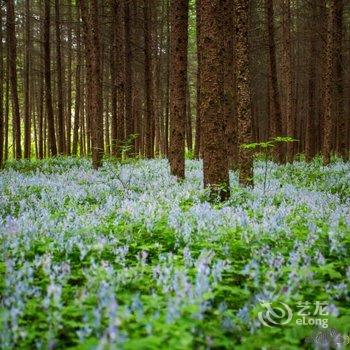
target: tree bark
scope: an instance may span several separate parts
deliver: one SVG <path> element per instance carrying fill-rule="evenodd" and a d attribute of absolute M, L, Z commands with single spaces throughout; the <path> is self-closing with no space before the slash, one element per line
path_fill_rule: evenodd
<path fill-rule="evenodd" d="M 99 13 L 98 0 L 93 0 L 87 1 L 79 0 L 79 4 L 85 33 L 86 47 L 87 72 L 90 78 L 89 83 L 90 94 L 89 98 L 91 99 L 88 110 L 92 131 L 92 165 L 95 170 L 102 166 L 102 160 L 104 151 L 103 132 L 103 121 L 102 98 L 102 85 L 101 64 L 100 47 L 99 24 Z"/>
<path fill-rule="evenodd" d="M 187 70 L 188 26 L 188 0 L 171 0 L 170 17 L 171 32 L 170 35 L 170 127 L 171 131 L 170 138 L 170 163 L 171 173 L 179 178 L 185 178 L 185 134 L 186 112 Z"/>
<path fill-rule="evenodd" d="M 343 56 L 343 15 L 344 7 L 343 2 L 339 0 L 336 5 L 335 22 L 336 27 L 335 30 L 335 62 L 336 67 L 335 80 L 335 98 L 337 118 L 336 123 L 338 127 L 337 134 L 337 144 L 338 154 L 346 161 L 349 157 L 349 151 L 347 145 L 347 127 L 345 111 L 344 96 L 344 72 L 343 65 L 344 67 Z"/>
<path fill-rule="evenodd" d="M 17 67 L 16 63 L 17 59 L 17 51 L 16 36 L 15 23 L 14 0 L 7 0 L 7 30 L 8 48 L 9 70 L 9 75 L 11 91 L 12 103 L 13 123 L 14 141 L 15 155 L 16 159 L 20 159 L 22 154 L 21 145 L 21 126 L 19 101 L 17 83 Z"/>
<path fill-rule="evenodd" d="M 44 48 L 45 70 L 45 78 L 46 92 L 45 90 L 46 102 L 47 123 L 48 131 L 48 140 L 50 151 L 52 156 L 57 156 L 57 150 L 55 130 L 55 126 L 52 99 L 51 74 L 51 57 L 50 34 L 50 0 L 45 0 L 45 8 L 44 31 Z"/>
<path fill-rule="evenodd" d="M 265 4 L 267 19 L 268 34 L 269 52 L 269 77 L 271 89 L 272 104 L 272 115 L 270 116 L 271 124 L 272 137 L 282 136 L 282 118 L 277 76 L 276 54 L 275 43 L 274 14 L 274 9 L 273 0 L 266 0 Z M 281 146 L 277 146 L 276 149 L 275 156 L 278 162 L 282 163 L 284 157 L 283 153 L 283 149 Z"/>
<path fill-rule="evenodd" d="M 285 91 L 285 106 L 284 110 L 285 114 L 286 132 L 287 136 L 294 137 L 295 135 L 295 122 L 293 114 L 293 88 L 292 65 L 291 37 L 291 17 L 290 0 L 282 0 L 282 38 L 283 46 L 282 50 L 283 60 L 284 89 Z M 293 142 L 287 143 L 286 158 L 287 162 L 293 162 Z"/>
<path fill-rule="evenodd" d="M 81 98 L 81 69 L 82 61 L 81 57 L 82 53 L 81 48 L 81 39 L 80 22 L 80 18 L 79 7 L 77 7 L 76 12 L 77 20 L 78 18 L 76 37 L 77 35 L 77 55 L 76 59 L 77 61 L 76 66 L 75 87 L 76 85 L 75 94 L 74 120 L 73 133 L 73 137 L 72 154 L 77 156 L 78 151 L 79 129 L 81 129 L 80 122 L 81 114 L 80 116 Z M 80 154 L 82 151 L 80 148 Z"/>
<path fill-rule="evenodd" d="M 201 58 L 200 62 L 201 100 L 201 138 L 203 154 L 204 182 L 204 186 L 210 189 L 212 197 L 224 200 L 229 197 L 229 174 L 226 141 L 224 143 L 226 122 L 224 113 L 223 96 L 224 89 L 223 80 L 223 61 L 220 35 L 222 29 L 221 4 L 221 0 L 201 0 L 200 5 L 200 26 L 201 30 L 200 39 L 200 52 Z"/>
<path fill-rule="evenodd" d="M 63 85 L 62 66 L 61 43 L 61 35 L 60 12 L 60 0 L 55 0 L 55 16 L 56 38 L 56 53 L 57 75 L 57 90 L 58 112 L 57 116 L 58 122 L 58 150 L 59 154 L 65 154 L 65 124 L 64 117 L 63 94 Z"/>
<path fill-rule="evenodd" d="M 336 11 L 339 0 L 332 0 L 331 5 L 329 11 L 327 35 L 326 58 L 326 66 L 324 84 L 324 119 L 323 117 L 324 130 L 323 145 L 322 149 L 323 157 L 323 161 L 324 165 L 328 165 L 331 159 L 332 141 L 332 135 L 334 123 L 334 116 L 333 111 L 334 105 L 333 96 L 333 83 L 335 75 L 335 59 L 334 61 L 336 34 L 335 30 L 336 28 Z"/>
<path fill-rule="evenodd" d="M 25 108 L 24 115 L 24 158 L 30 158 L 31 152 L 31 123 L 30 100 L 30 73 L 31 51 L 31 32 L 30 9 L 30 0 L 25 0 L 25 11 L 26 15 L 25 30 L 26 33 L 25 38 L 25 63 L 24 86 L 24 104 Z"/>
<path fill-rule="evenodd" d="M 150 26 L 151 16 L 150 14 L 151 8 L 150 0 L 143 0 L 144 22 L 144 48 L 145 90 L 145 100 L 146 105 L 145 116 L 145 154 L 146 158 L 154 158 L 153 135 L 152 128 L 154 120 L 154 104 L 152 91 L 153 89 L 152 61 L 150 45 L 152 40 Z"/>
<path fill-rule="evenodd" d="M 4 76 L 3 51 L 3 28 L 2 30 L 3 20 L 2 15 L 3 15 L 2 11 L 2 7 L 0 5 L 0 171 L 3 167 L 4 153 L 4 126 L 5 128 L 4 121 L 4 106 L 3 101 L 4 101 L 3 97 Z"/>
<path fill-rule="evenodd" d="M 226 122 L 226 135 L 227 149 L 230 168 L 237 168 L 238 160 L 237 137 L 237 126 L 235 112 L 235 97 L 236 93 L 235 74 L 234 45 L 234 2 L 231 0 L 223 0 L 222 16 L 223 20 L 222 40 L 224 60 L 223 64 L 224 74 L 224 111 Z"/>
<path fill-rule="evenodd" d="M 248 48 L 248 22 L 249 0 L 235 0 L 236 8 L 237 27 L 236 30 L 236 68 L 237 90 L 237 106 L 238 128 L 239 162 L 239 180 L 242 185 L 249 186 L 253 186 L 253 160 L 251 151 L 241 146 L 244 144 L 248 144 L 252 142 L 252 121 L 251 96 Z"/>
<path fill-rule="evenodd" d="M 131 42 L 131 38 L 130 7 L 129 0 L 126 0 L 124 4 L 124 22 L 125 44 L 124 65 L 125 87 L 125 110 L 126 132 L 126 139 L 129 144 L 130 142 L 131 149 L 127 153 L 128 156 L 131 156 L 135 154 L 135 141 L 133 137 L 134 133 L 134 123 L 132 109 L 132 59 Z"/>
<path fill-rule="evenodd" d="M 67 27 L 68 45 L 67 80 L 67 86 L 68 84 L 67 93 L 67 107 L 66 128 L 66 151 L 67 155 L 71 155 L 71 140 L 72 118 L 72 74 L 73 76 L 72 69 L 72 4 L 69 0 L 68 4 L 68 22 Z"/>
<path fill-rule="evenodd" d="M 305 147 L 305 151 L 306 161 L 311 161 L 315 154 L 315 135 L 314 131 L 315 127 L 316 103 L 315 104 L 316 72 L 316 58 L 315 53 L 317 49 L 316 44 L 316 37 L 317 33 L 313 29 L 317 24 L 317 9 L 311 2 L 309 6 L 311 14 L 311 22 L 309 38 L 310 50 L 308 78 L 308 108 L 306 124 Z"/>
<path fill-rule="evenodd" d="M 195 142 L 194 157 L 198 160 L 200 156 L 201 142 L 201 108 L 202 104 L 201 99 L 201 65 L 202 67 L 201 58 L 201 50 L 200 46 L 201 40 L 201 0 L 196 0 L 196 34 L 197 56 L 197 63 L 196 86 L 197 90 L 196 93 L 196 111 Z"/>

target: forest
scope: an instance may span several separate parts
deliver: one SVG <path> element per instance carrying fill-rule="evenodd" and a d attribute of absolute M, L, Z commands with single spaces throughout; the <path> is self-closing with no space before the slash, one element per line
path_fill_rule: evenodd
<path fill-rule="evenodd" d="M 350 0 L 0 0 L 0 349 L 154 350 L 247 350 L 348 349 L 350 341 Z"/>

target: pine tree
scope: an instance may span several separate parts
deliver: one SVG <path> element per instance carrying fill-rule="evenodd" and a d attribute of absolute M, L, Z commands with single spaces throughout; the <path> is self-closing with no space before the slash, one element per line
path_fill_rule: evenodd
<path fill-rule="evenodd" d="M 220 0 L 201 0 L 200 5 L 200 23 L 201 33 L 200 52 L 201 58 L 200 62 L 201 100 L 201 143 L 203 155 L 204 181 L 205 187 L 209 188 L 213 197 L 223 200 L 229 198 L 229 174 L 225 130 L 226 123 L 222 96 L 224 91 L 223 78 L 223 63 L 221 39 L 222 21 Z"/>
<path fill-rule="evenodd" d="M 187 88 L 187 56 L 188 34 L 188 0 L 171 0 L 170 19 L 171 30 L 170 39 L 170 126 L 171 130 L 170 139 L 170 159 L 171 173 L 180 178 L 185 178 L 185 134 L 186 112 L 187 106 L 186 102 Z"/>
<path fill-rule="evenodd" d="M 249 0 L 235 0 L 235 13 L 237 20 L 236 27 L 236 69 L 237 91 L 237 106 L 238 128 L 239 160 L 239 180 L 242 185 L 250 186 L 253 185 L 253 161 L 251 151 L 241 146 L 252 142 L 252 121 L 251 94 L 248 49 L 248 22 Z"/>

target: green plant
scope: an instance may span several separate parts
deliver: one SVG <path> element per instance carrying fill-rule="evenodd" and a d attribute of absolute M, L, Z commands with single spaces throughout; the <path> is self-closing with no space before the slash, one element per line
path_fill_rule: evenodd
<path fill-rule="evenodd" d="M 264 171 L 263 191 L 264 195 L 266 191 L 267 176 L 268 172 L 268 161 L 270 153 L 270 150 L 274 148 L 279 144 L 284 143 L 296 142 L 297 140 L 291 137 L 287 136 L 279 136 L 267 141 L 259 142 L 242 144 L 241 147 L 247 150 L 262 150 L 264 160 L 265 164 Z"/>

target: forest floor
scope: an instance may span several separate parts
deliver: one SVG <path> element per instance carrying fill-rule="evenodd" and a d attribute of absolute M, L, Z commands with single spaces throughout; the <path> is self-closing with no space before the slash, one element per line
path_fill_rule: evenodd
<path fill-rule="evenodd" d="M 107 161 L 101 170 L 94 172 L 88 159 L 63 158 L 40 161 L 24 161 L 9 163 L 0 176 L 0 349 L 250 349 L 295 349 L 346 345 L 350 332 L 350 164 L 336 161 L 330 167 L 323 167 L 319 158 L 309 164 L 302 162 L 281 166 L 269 162 L 266 185 L 264 190 L 264 163 L 258 162 L 255 169 L 256 187 L 252 190 L 239 188 L 235 172 L 231 174 L 231 199 L 226 203 L 208 204 L 208 194 L 202 188 L 202 171 L 200 161 L 187 161 L 187 179 L 181 182 L 170 176 L 167 160 L 142 160 L 121 165 Z"/>

